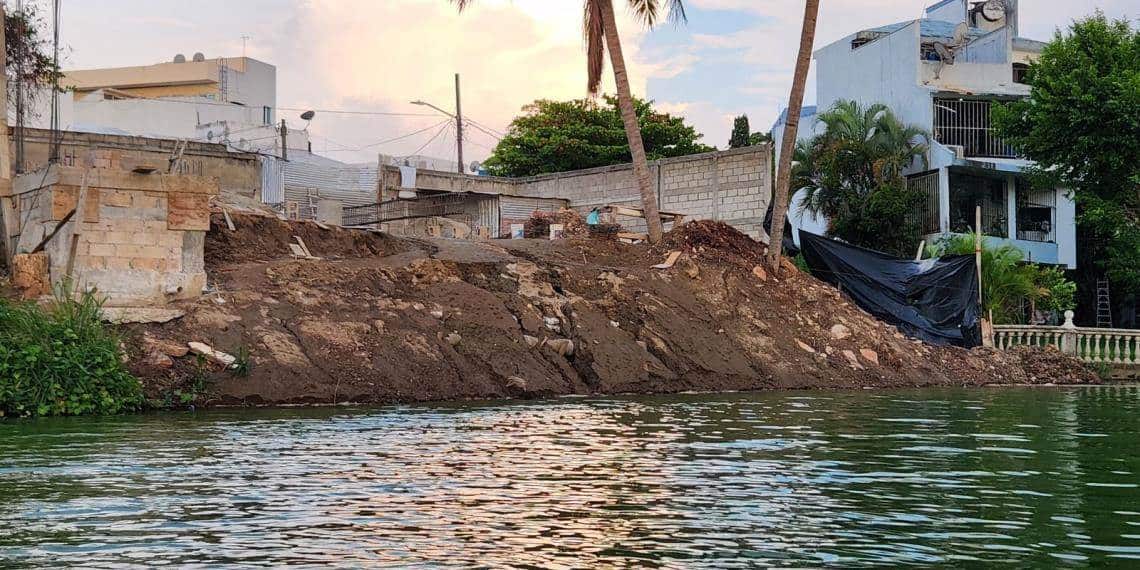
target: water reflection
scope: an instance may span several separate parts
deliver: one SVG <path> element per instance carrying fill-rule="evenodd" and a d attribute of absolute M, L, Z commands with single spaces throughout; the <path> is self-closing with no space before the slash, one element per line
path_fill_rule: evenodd
<path fill-rule="evenodd" d="M 227 565 L 315 565 L 417 567 L 706 567 L 1014 564 L 1047 566 L 1140 563 L 1140 414 L 1140 388 L 1116 387 L 1073 390 L 992 390 L 699 396 L 345 410 L 239 411 L 100 419 L 63 419 L 0 423 L 0 562 L 18 566 Z"/>

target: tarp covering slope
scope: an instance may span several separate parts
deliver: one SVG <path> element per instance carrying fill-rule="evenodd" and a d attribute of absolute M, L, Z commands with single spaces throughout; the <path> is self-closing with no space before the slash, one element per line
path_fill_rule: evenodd
<path fill-rule="evenodd" d="M 815 277 L 839 287 L 860 307 L 878 318 L 895 326 L 906 335 L 936 345 L 977 346 L 981 344 L 978 296 L 978 279 L 974 257 L 969 255 L 953 256 L 918 261 L 902 259 L 801 231 L 799 236 L 802 254 L 811 272 Z"/>

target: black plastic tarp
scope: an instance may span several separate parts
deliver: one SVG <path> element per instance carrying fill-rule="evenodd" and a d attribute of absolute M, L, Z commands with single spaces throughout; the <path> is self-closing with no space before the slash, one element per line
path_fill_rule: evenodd
<path fill-rule="evenodd" d="M 936 345 L 977 346 L 981 344 L 978 296 L 978 279 L 974 257 L 969 255 L 949 256 L 918 261 L 897 258 L 875 251 L 832 240 L 807 232 L 799 231 L 801 252 L 812 274 L 816 277 L 840 288 L 860 307 L 879 319 L 896 326 L 903 334 Z"/>

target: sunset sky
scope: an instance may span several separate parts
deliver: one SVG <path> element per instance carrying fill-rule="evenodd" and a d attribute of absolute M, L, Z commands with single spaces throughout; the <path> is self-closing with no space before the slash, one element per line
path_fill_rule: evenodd
<path fill-rule="evenodd" d="M 102 0 L 98 2 L 63 0 L 61 34 L 68 51 L 65 69 L 149 64 L 170 60 L 174 54 L 201 51 L 208 57 L 241 55 L 246 35 L 246 54 L 277 66 L 279 107 L 418 113 L 424 110 L 407 102 L 421 99 L 453 109 L 452 73 L 462 73 L 464 114 L 501 132 L 523 105 L 537 98 L 571 98 L 585 95 L 585 62 L 581 42 L 581 0 L 484 0 L 460 16 L 447 0 Z M 705 135 L 705 144 L 726 147 L 733 116 L 746 111 L 755 130 L 767 130 L 786 101 L 802 18 L 803 2 L 788 0 L 687 0 L 688 26 L 663 25 L 652 31 L 642 30 L 624 13 L 623 40 L 636 94 L 654 99 L 659 107 L 683 115 Z M 417 130 L 441 121 L 434 117 L 373 117 L 319 113 L 310 128 L 315 151 L 346 161 L 375 161 L 375 151 L 350 150 Z M 824 45 L 862 28 L 920 17 L 926 2 L 917 0 L 823 0 L 816 47 Z M 1021 0 L 1021 36 L 1048 40 L 1056 28 L 1099 8 L 1114 17 L 1140 18 L 1138 0 Z M 486 157 L 496 140 L 472 128 L 466 152 L 469 160 Z M 432 131 L 378 148 L 386 154 L 406 154 L 427 143 Z M 454 158 L 454 139 L 440 136 L 421 152 L 444 158 Z M 302 126 L 299 118 L 283 115 L 295 126 Z"/>

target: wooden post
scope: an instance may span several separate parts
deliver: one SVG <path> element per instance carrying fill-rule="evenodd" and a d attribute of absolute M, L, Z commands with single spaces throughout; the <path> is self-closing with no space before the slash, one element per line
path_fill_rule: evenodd
<path fill-rule="evenodd" d="M 982 207 L 976 205 L 975 228 L 975 254 L 976 268 L 978 280 L 978 290 L 979 308 L 984 306 L 983 288 L 982 253 L 983 244 L 982 229 Z M 989 319 L 983 317 L 981 320 L 982 342 L 983 346 L 991 348 L 994 346 L 992 319 L 992 314 Z"/>

